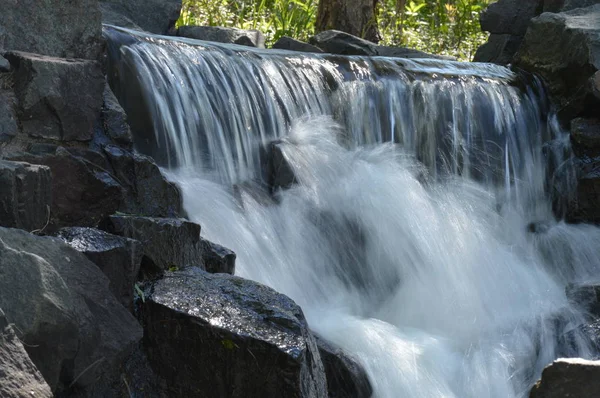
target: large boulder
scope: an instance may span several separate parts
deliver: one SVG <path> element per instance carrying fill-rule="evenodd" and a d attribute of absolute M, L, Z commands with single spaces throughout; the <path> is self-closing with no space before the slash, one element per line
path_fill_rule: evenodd
<path fill-rule="evenodd" d="M 31 361 L 21 342 L 16 335 L 1 309 L 0 310 L 0 396 L 4 398 L 51 398 L 52 394 L 51 390 L 39 371 Z"/>
<path fill-rule="evenodd" d="M 0 161 L 0 226 L 19 228 L 31 231 L 43 229 L 48 220 L 50 213 L 52 194 L 52 176 L 48 167 L 19 162 Z"/>
<path fill-rule="evenodd" d="M 111 291 L 125 308 L 133 311 L 134 286 L 137 280 L 143 252 L 141 243 L 135 240 L 110 234 L 93 228 L 75 227 L 68 227 L 60 230 L 57 235 L 61 239 L 76 250 L 82 253 L 102 270 L 102 272 L 109 278 Z"/>
<path fill-rule="evenodd" d="M 100 11 L 96 0 L 73 0 L 69 1 L 59 0 L 3 0 L 0 16 L 0 49 L 36 53 L 54 57 L 67 58 L 79 58 L 96 60 L 100 59 L 103 53 L 103 46 Z M 2 41 L 2 31 L 4 31 L 4 40 Z"/>
<path fill-rule="evenodd" d="M 513 0 L 500 0 L 489 5 L 480 15 L 481 30 L 496 34 L 509 34 L 515 36 L 523 36 L 527 30 L 530 20 L 541 13 L 544 5 L 542 0 L 531 0 L 527 1 Z"/>
<path fill-rule="evenodd" d="M 122 26 L 122 22 L 131 21 L 125 24 L 125 27 L 133 27 L 131 23 L 140 27 L 149 32 L 159 34 L 167 34 L 174 26 L 179 17 L 182 5 L 182 0 L 101 0 L 100 4 L 102 11 L 103 22 L 116 24 Z M 115 15 L 120 15 L 121 19 L 117 19 Z"/>
<path fill-rule="evenodd" d="M 253 47 L 264 48 L 265 38 L 263 34 L 256 30 L 246 30 L 234 28 L 207 26 L 181 26 L 177 31 L 177 36 L 201 40 L 242 45 Z"/>
<path fill-rule="evenodd" d="M 141 316 L 145 325 L 144 342 L 151 365 L 158 375 L 166 380 L 171 396 L 232 397 L 326 397 L 326 378 L 316 343 L 300 308 L 290 299 L 259 283 L 224 274 L 209 274 L 195 267 L 166 274 L 164 279 L 157 281 L 148 288 L 141 310 Z"/>
<path fill-rule="evenodd" d="M 120 380 L 119 368 L 142 336 L 142 329 L 133 316 L 118 302 L 109 290 L 109 282 L 100 269 L 83 255 L 56 238 L 38 237 L 20 230 L 0 228 L 0 307 L 4 309 L 9 322 L 14 323 L 30 357 L 53 390 L 66 390 L 75 391 L 82 389 L 92 391 L 100 380 Z"/>
<path fill-rule="evenodd" d="M 591 361 L 578 358 L 563 358 L 555 361 L 550 365 L 544 369 L 541 380 L 533 387 L 530 394 L 530 398 L 563 398 L 574 397 L 581 398 L 596 397 L 600 396 L 600 361 Z"/>
<path fill-rule="evenodd" d="M 522 42 L 522 36 L 516 36 L 509 34 L 493 34 L 489 37 L 487 42 L 480 46 L 477 50 L 473 60 L 475 62 L 487 62 L 502 65 L 506 65 L 511 63 Z"/>
<path fill-rule="evenodd" d="M 95 61 L 56 58 L 27 53 L 11 52 L 6 55 L 14 69 L 14 88 L 18 103 L 18 112 L 23 132 L 34 137 L 68 141 L 72 140 L 87 141 L 91 139 L 94 128 L 99 118 L 104 87 L 104 79 L 101 64 Z"/>

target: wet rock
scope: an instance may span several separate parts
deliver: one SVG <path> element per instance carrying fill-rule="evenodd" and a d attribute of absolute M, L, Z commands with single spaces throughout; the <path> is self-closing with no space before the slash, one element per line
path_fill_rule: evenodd
<path fill-rule="evenodd" d="M 600 120 L 596 119 L 580 118 L 576 118 L 571 121 L 571 143 L 576 154 L 580 156 L 584 155 L 591 156 L 596 156 L 600 155 Z"/>
<path fill-rule="evenodd" d="M 550 365 L 544 369 L 541 380 L 533 387 L 530 394 L 530 398 L 556 398 L 579 397 L 596 397 L 600 395 L 600 361 L 591 361 L 578 358 L 563 358 L 555 361 Z"/>
<path fill-rule="evenodd" d="M 201 239 L 202 257 L 204 267 L 207 272 L 214 273 L 225 273 L 233 275 L 235 272 L 235 268 L 236 254 L 232 251 L 220 245 L 203 239 Z"/>
<path fill-rule="evenodd" d="M 292 168 L 285 156 L 284 149 L 285 143 L 282 141 L 275 141 L 268 144 L 265 150 L 263 157 L 266 163 L 265 168 L 265 178 L 268 186 L 272 192 L 277 190 L 290 188 L 296 181 L 296 177 Z"/>
<path fill-rule="evenodd" d="M 260 32 L 256 30 L 246 30 L 234 28 L 217 27 L 209 26 L 182 26 L 177 31 L 178 36 L 201 40 L 242 45 L 253 47 L 264 48 L 265 40 L 264 35 Z"/>
<path fill-rule="evenodd" d="M 287 36 L 283 36 L 271 47 L 274 49 L 279 49 L 292 51 L 314 53 L 324 53 L 321 49 L 313 45 L 292 38 Z"/>
<path fill-rule="evenodd" d="M 353 358 L 340 349 L 320 337 L 315 336 L 317 344 L 325 370 L 327 379 L 328 395 L 329 398 L 368 398 L 372 396 L 373 392 L 369 379 L 365 371 L 359 363 Z"/>
<path fill-rule="evenodd" d="M 290 299 L 261 284 L 225 274 L 209 274 L 195 267 L 175 272 L 168 272 L 163 279 L 156 282 L 149 288 L 141 312 L 145 328 L 144 342 L 151 365 L 158 375 L 166 379 L 171 396 L 233 397 L 326 397 L 325 374 L 315 340 L 308 328 L 301 309 Z"/>
<path fill-rule="evenodd" d="M 0 226 L 19 228 L 29 231 L 42 230 L 48 221 L 52 197 L 52 176 L 48 167 L 19 162 L 0 161 Z"/>
<path fill-rule="evenodd" d="M 39 371 L 31 361 L 21 342 L 12 328 L 1 309 L 0 310 L 0 396 L 4 398 L 49 398 L 53 396 L 50 389 Z"/>
<path fill-rule="evenodd" d="M 590 315 L 597 318 L 600 318 L 600 285 L 584 284 L 569 284 L 565 290 L 567 298 L 573 303 L 584 309 Z"/>
<path fill-rule="evenodd" d="M 11 92 L 2 89 L 2 76 L 0 76 L 0 144 L 9 141 L 18 134 L 18 129 L 15 105 L 14 96 Z"/>
<path fill-rule="evenodd" d="M 102 12 L 103 22 L 115 24 L 126 27 L 135 27 L 126 21 L 130 21 L 134 24 L 149 32 L 159 34 L 166 34 L 173 28 L 180 14 L 182 4 L 182 0 L 101 0 L 100 5 Z M 128 24 L 123 25 L 124 21 Z"/>
<path fill-rule="evenodd" d="M 596 158 L 582 157 L 576 164 L 578 173 L 577 187 L 574 196 L 569 202 L 567 212 L 567 220 L 571 222 L 583 222 L 600 223 L 600 209 L 597 204 L 600 202 L 600 158 Z"/>
<path fill-rule="evenodd" d="M 133 310 L 134 286 L 137 280 L 143 252 L 141 243 L 135 240 L 110 234 L 93 228 L 72 227 L 60 229 L 57 236 L 76 250 L 86 255 L 86 257 L 99 267 L 108 278 L 110 282 L 110 288 L 113 294 L 126 309 Z"/>
<path fill-rule="evenodd" d="M 28 153 L 14 153 L 9 156 L 10 160 L 15 160 L 48 166 L 55 177 L 52 181 L 51 225 L 56 227 L 65 226 L 94 226 L 102 219 L 118 210 L 123 200 L 123 193 L 121 187 L 108 171 L 83 157 L 75 156 L 61 146 L 47 154 L 36 155 Z M 92 159 L 92 151 L 83 151 Z"/>
<path fill-rule="evenodd" d="M 108 84 L 105 84 L 103 96 L 103 102 L 102 113 L 103 125 L 105 133 L 117 144 L 128 149 L 131 149 L 133 144 L 133 137 L 129 126 L 127 122 L 127 116 L 125 112 L 114 95 Z"/>
<path fill-rule="evenodd" d="M 104 87 L 104 79 L 100 63 L 95 61 L 56 58 L 27 53 L 11 52 L 6 55 L 14 69 L 15 92 L 18 102 L 18 113 L 23 132 L 31 136 L 65 141 L 72 140 L 85 141 L 90 140 L 102 106 L 102 94 Z"/>
<path fill-rule="evenodd" d="M 0 56 L 0 73 L 2 73 L 9 72 L 11 68 L 9 61 L 1 55 Z"/>
<path fill-rule="evenodd" d="M 518 50 L 522 41 L 522 36 L 515 36 L 508 34 L 491 34 L 487 42 L 478 48 L 473 60 L 475 62 L 487 62 L 505 65 L 511 63 L 514 56 Z"/>
<path fill-rule="evenodd" d="M 65 392 L 83 389 L 91 395 L 99 380 L 120 380 L 118 369 L 141 338 L 142 329 L 133 316 L 114 298 L 109 289 L 109 282 L 100 269 L 83 255 L 56 238 L 34 236 L 21 230 L 0 228 L 0 293 L 0 306 L 5 310 L 8 321 L 14 323 L 21 339 L 30 357 L 53 390 Z"/>
<path fill-rule="evenodd" d="M 500 0 L 489 5 L 480 15 L 481 30 L 496 34 L 508 34 L 516 36 L 523 36 L 527 30 L 530 20 L 541 13 L 543 9 L 543 0 L 532 0 L 528 1 L 512 0 Z"/>
<path fill-rule="evenodd" d="M 2 2 L 2 11 L 0 15 L 0 27 L 4 28 L 4 49 L 36 53 L 56 57 L 67 58 L 100 59 L 103 52 L 103 43 L 101 29 L 101 18 L 97 0 L 75 0 L 67 2 L 63 0 L 48 0 L 41 2 L 37 0 L 7 0 Z M 0 47 L 2 47 L 2 41 L 0 36 Z"/>

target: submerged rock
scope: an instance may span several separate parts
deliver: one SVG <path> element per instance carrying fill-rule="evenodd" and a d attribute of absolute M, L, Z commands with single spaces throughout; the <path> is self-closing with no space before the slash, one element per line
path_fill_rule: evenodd
<path fill-rule="evenodd" d="M 264 168 L 265 172 L 265 177 L 267 185 L 272 192 L 282 189 L 290 188 L 296 181 L 296 177 L 291 165 L 286 158 L 283 148 L 285 143 L 281 141 L 275 141 L 268 144 L 262 157 L 266 163 Z"/>
<path fill-rule="evenodd" d="M 265 47 L 265 39 L 263 34 L 257 30 L 247 30 L 232 28 L 209 26 L 181 26 L 177 31 L 177 36 L 178 36 L 201 40 L 217 42 L 243 45 L 252 47 L 263 48 Z"/>
<path fill-rule="evenodd" d="M 533 387 L 530 394 L 530 398 L 558 398 L 579 397 L 583 398 L 600 396 L 600 361 L 591 361 L 578 358 L 563 358 L 555 361 L 550 365 L 544 369 L 541 380 Z"/>
<path fill-rule="evenodd" d="M 152 368 L 168 383 L 169 393 L 173 396 L 231 397 L 326 397 L 326 383 L 325 374 L 314 337 L 309 330 L 301 309 L 290 299 L 259 283 L 224 274 L 209 274 L 196 267 L 174 272 L 167 272 L 164 278 L 152 284 L 148 290 L 140 312 L 145 326 L 144 342 Z"/>

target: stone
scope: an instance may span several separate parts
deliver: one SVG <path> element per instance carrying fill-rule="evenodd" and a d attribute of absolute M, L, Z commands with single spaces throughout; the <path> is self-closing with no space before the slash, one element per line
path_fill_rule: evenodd
<path fill-rule="evenodd" d="M 6 161 L 0 160 L 0 225 L 7 227 L 19 228 L 29 231 L 39 230 L 43 229 L 49 219 L 52 197 L 52 175 L 49 167 L 37 165 L 32 165 L 27 163 Z"/>
<path fill-rule="evenodd" d="M 39 371 L 32 362 L 2 310 L 0 308 L 0 396 L 4 398 L 50 398 L 53 396 L 50 388 L 43 378 Z"/>
<path fill-rule="evenodd" d="M 82 253 L 90 260 L 100 268 L 110 281 L 110 288 L 113 294 L 126 309 L 133 310 L 134 287 L 137 280 L 143 252 L 141 243 L 135 240 L 110 234 L 93 228 L 75 227 L 62 228 L 56 236 L 61 239 L 76 250 Z"/>
<path fill-rule="evenodd" d="M 593 96 L 598 100 L 600 100 L 600 71 L 597 71 L 590 79 L 590 90 Z"/>
<path fill-rule="evenodd" d="M 600 4 L 600 0 L 564 0 L 564 3 L 562 7 L 561 6 L 561 11 L 568 11 L 579 8 L 585 8 L 593 5 Z"/>
<path fill-rule="evenodd" d="M 31 136 L 63 141 L 90 141 L 100 113 L 104 83 L 102 68 L 99 62 L 82 60 L 55 58 L 19 52 L 11 52 L 6 55 L 14 69 L 15 91 L 18 102 L 18 112 L 23 132 Z"/>
<path fill-rule="evenodd" d="M 531 19 L 535 17 L 541 13 L 543 9 L 543 0 L 537 0 L 521 1 L 519 0 L 500 0 L 489 5 L 480 15 L 481 30 L 496 34 L 508 34 L 518 36 L 523 36 L 527 30 Z"/>
<path fill-rule="evenodd" d="M 120 146 L 131 149 L 133 145 L 133 137 L 129 126 L 127 122 L 127 115 L 116 98 L 109 85 L 105 84 L 103 96 L 102 118 L 104 130 L 107 135 L 112 141 Z"/>
<path fill-rule="evenodd" d="M 201 238 L 202 257 L 204 268 L 208 273 L 225 273 L 233 275 L 235 272 L 235 267 L 236 255 L 233 251 L 215 243 L 202 239 Z"/>
<path fill-rule="evenodd" d="M 575 153 L 579 156 L 585 155 L 590 156 L 600 156 L 600 120 L 587 118 L 576 118 L 571 121 L 571 141 Z"/>
<path fill-rule="evenodd" d="M 569 284 L 564 290 L 569 301 L 584 309 L 590 315 L 596 318 L 600 318 L 600 285 L 586 284 Z"/>
<path fill-rule="evenodd" d="M 579 358 L 562 358 L 555 361 L 544 369 L 541 380 L 533 387 L 530 394 L 530 398 L 542 398 L 595 397 L 600 396 L 600 361 L 592 361 Z"/>
<path fill-rule="evenodd" d="M 177 31 L 177 36 L 190 38 L 200 40 L 243 45 L 252 47 L 263 48 L 265 47 L 265 39 L 263 34 L 256 30 L 246 30 L 233 28 L 206 26 L 181 26 Z"/>
<path fill-rule="evenodd" d="M 328 391 L 328 398 L 370 398 L 373 394 L 372 387 L 366 372 L 356 360 L 341 349 L 323 339 L 315 335 L 317 344 L 326 374 Z"/>
<path fill-rule="evenodd" d="M 166 381 L 171 396 L 232 397 L 326 397 L 326 377 L 315 340 L 309 329 L 301 309 L 291 299 L 259 283 L 224 274 L 209 274 L 195 267 L 166 273 L 164 278 L 153 283 L 147 288 L 145 301 L 141 306 L 141 318 L 145 325 L 144 342 L 150 363 L 155 372 Z"/>
<path fill-rule="evenodd" d="M 277 42 L 273 44 L 272 48 L 292 51 L 314 53 L 324 53 L 321 49 L 313 45 L 292 38 L 287 36 L 282 36 Z"/>
<path fill-rule="evenodd" d="M 69 1 L 59 0 L 3 0 L 0 16 L 0 27 L 4 27 L 4 49 L 11 51 L 21 51 L 62 58 L 79 58 L 93 60 L 99 60 L 102 56 L 104 49 L 101 28 L 101 14 L 96 0 L 73 0 Z M 0 39 L 0 49 L 2 44 Z"/>
<path fill-rule="evenodd" d="M 277 191 L 277 190 L 290 188 L 296 181 L 296 177 L 292 167 L 285 156 L 285 142 L 280 140 L 271 142 L 267 146 L 263 157 L 266 164 L 264 168 L 266 174 L 265 179 L 272 193 Z"/>
<path fill-rule="evenodd" d="M 48 166 L 53 174 L 52 185 L 51 226 L 55 227 L 70 226 L 95 226 L 98 222 L 119 209 L 123 200 L 123 192 L 121 186 L 106 169 L 81 156 L 75 156 L 63 147 L 58 147 L 53 152 L 37 155 L 29 153 L 12 153 L 7 158 L 11 160 L 21 161 Z M 83 151 L 91 158 L 95 158 L 92 151 Z"/>
<path fill-rule="evenodd" d="M 113 5 L 100 2 L 100 8 L 102 15 L 102 23 L 104 24 L 127 28 L 141 31 L 145 31 L 129 18 L 126 16 L 121 14 L 115 10 Z"/>
<path fill-rule="evenodd" d="M 7 318 L 15 327 L 30 357 L 52 389 L 58 393 L 66 389 L 85 390 L 91 396 L 99 381 L 120 380 L 119 369 L 142 336 L 142 328 L 136 320 L 117 300 L 110 291 L 109 282 L 100 269 L 83 255 L 57 238 L 36 236 L 20 230 L 0 228 L 0 307 L 4 309 Z"/>
<path fill-rule="evenodd" d="M 600 223 L 600 209 L 597 204 L 600 202 L 600 158 L 594 158 L 584 157 L 575 164 L 578 176 L 577 185 L 574 196 L 567 205 L 567 220 L 571 222 L 577 222 Z"/>
<path fill-rule="evenodd" d="M 521 44 L 522 40 L 522 36 L 515 36 L 508 34 L 494 34 L 496 33 L 490 35 L 488 41 L 478 48 L 473 60 L 475 62 L 486 62 L 504 65 L 511 63 Z"/>
<path fill-rule="evenodd" d="M 149 32 L 159 34 L 166 34 L 174 27 L 176 22 L 179 18 L 182 5 L 182 0 L 101 0 L 100 5 L 102 12 L 103 22 L 120 22 L 117 26 L 132 27 L 128 20 L 134 24 Z M 119 15 L 122 17 L 117 19 L 115 15 Z M 127 25 L 119 25 L 126 21 Z"/>
<path fill-rule="evenodd" d="M 19 130 L 17 122 L 16 109 L 14 95 L 7 90 L 2 90 L 2 80 L 12 78 L 7 75 L 6 79 L 0 74 L 0 144 L 9 141 L 17 135 Z"/>
<path fill-rule="evenodd" d="M 11 67 L 9 61 L 1 55 L 0 56 L 0 73 L 3 73 L 10 72 Z"/>

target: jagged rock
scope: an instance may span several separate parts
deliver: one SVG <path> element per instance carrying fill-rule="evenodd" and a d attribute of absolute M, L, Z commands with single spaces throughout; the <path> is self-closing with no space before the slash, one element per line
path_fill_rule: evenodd
<path fill-rule="evenodd" d="M 180 14 L 182 4 L 182 0 L 101 0 L 100 4 L 102 11 L 103 22 L 108 23 L 117 23 L 119 26 L 132 27 L 131 24 L 121 25 L 120 23 L 130 21 L 149 32 L 159 34 L 166 34 L 175 24 Z M 117 19 L 117 14 L 123 17 Z"/>
<path fill-rule="evenodd" d="M 52 394 L 50 388 L 43 378 L 40 372 L 31 361 L 21 342 L 16 335 L 1 309 L 0 310 L 0 396 L 4 398 L 51 398 Z"/>
<path fill-rule="evenodd" d="M 236 255 L 233 251 L 215 243 L 202 239 L 201 238 L 202 256 L 203 264 L 206 271 L 210 273 L 225 273 L 233 275 L 235 272 L 235 267 Z"/>
<path fill-rule="evenodd" d="M 496 34 L 508 34 L 516 36 L 523 36 L 527 30 L 530 20 L 541 13 L 543 9 L 543 0 L 531 0 L 527 1 L 513 0 L 500 0 L 489 5 L 480 15 L 481 30 Z"/>
<path fill-rule="evenodd" d="M 143 252 L 141 243 L 135 240 L 110 234 L 93 228 L 72 227 L 60 229 L 57 236 L 76 250 L 82 253 L 102 270 L 102 272 L 109 278 L 111 291 L 124 307 L 133 310 L 134 286 L 138 276 Z"/>
<path fill-rule="evenodd" d="M 369 379 L 365 371 L 357 361 L 342 350 L 334 346 L 318 336 L 315 336 L 317 344 L 326 374 L 328 391 L 328 398 L 368 398 L 372 396 L 373 392 Z"/>
<path fill-rule="evenodd" d="M 17 135 L 18 131 L 17 118 L 15 109 L 14 96 L 6 90 L 2 90 L 2 81 L 3 77 L 0 74 L 0 144 L 9 141 Z"/>
<path fill-rule="evenodd" d="M 544 369 L 541 380 L 533 387 L 530 394 L 530 398 L 556 398 L 579 397 L 583 398 L 600 396 L 600 361 L 591 361 L 578 358 L 563 358 L 555 361 L 550 365 Z"/>
<path fill-rule="evenodd" d="M 102 102 L 102 94 L 104 87 L 104 79 L 100 62 L 94 61 L 56 58 L 17 52 L 11 52 L 6 55 L 14 69 L 15 93 L 18 100 L 19 119 L 22 125 L 23 132 L 31 136 L 59 140 L 73 140 L 86 141 L 91 139 L 94 127 L 98 119 Z"/>
<path fill-rule="evenodd" d="M 14 153 L 7 156 L 11 160 L 15 160 L 48 166 L 52 172 L 52 193 L 51 222 L 53 226 L 94 226 L 102 219 L 118 210 L 123 200 L 122 188 L 109 172 L 83 157 L 75 156 L 61 146 L 46 154 L 35 155 L 30 153 Z M 93 151 L 84 151 L 91 159 L 93 155 Z"/>
<path fill-rule="evenodd" d="M 274 49 L 281 49 L 285 50 L 301 52 L 318 53 L 324 53 L 321 49 L 313 45 L 292 38 L 287 36 L 283 36 L 271 47 Z"/>
<path fill-rule="evenodd" d="M 70 1 L 58 0 L 8 0 L 3 2 L 0 17 L 0 27 L 4 27 L 4 49 L 36 53 L 56 57 L 67 58 L 100 59 L 103 52 L 103 46 L 100 11 L 96 0 L 74 0 Z M 3 44 L 0 39 L 0 49 Z"/>
<path fill-rule="evenodd" d="M 225 43 L 229 43 L 243 45 L 253 47 L 264 48 L 265 40 L 264 35 L 260 32 L 256 30 L 246 30 L 234 28 L 217 27 L 209 26 L 182 26 L 177 31 L 178 36 L 201 40 Z"/>
<path fill-rule="evenodd" d="M 108 84 L 105 84 L 103 99 L 102 115 L 103 119 L 104 129 L 106 133 L 115 143 L 128 149 L 131 149 L 133 144 L 133 137 L 129 126 L 127 122 L 127 116 L 125 112 L 114 95 Z"/>
<path fill-rule="evenodd" d="M 102 23 L 104 24 L 117 26 L 136 30 L 145 31 L 128 17 L 119 13 L 114 9 L 112 4 L 101 3 L 100 4 L 100 8 L 102 15 Z"/>
<path fill-rule="evenodd" d="M 264 169 L 266 174 L 265 177 L 267 184 L 271 191 L 273 192 L 279 189 L 286 189 L 292 186 L 296 181 L 296 177 L 293 169 L 286 158 L 283 147 L 284 147 L 285 143 L 281 141 L 275 141 L 268 144 L 263 157 L 266 163 L 266 167 Z"/>
<path fill-rule="evenodd" d="M 150 286 L 141 309 L 141 315 L 145 326 L 144 343 L 151 364 L 156 373 L 165 379 L 171 396 L 233 397 L 326 397 L 325 374 L 314 337 L 309 330 L 301 309 L 290 299 L 259 283 L 224 274 L 210 274 L 194 267 L 175 272 L 168 272 L 165 277 Z"/>
<path fill-rule="evenodd" d="M 522 40 L 522 36 L 515 36 L 508 34 L 491 34 L 487 42 L 480 46 L 477 50 L 473 60 L 475 62 L 487 62 L 505 65 L 511 63 L 514 56 L 520 47 Z"/>
<path fill-rule="evenodd" d="M 58 238 L 38 237 L 20 230 L 0 228 L 0 307 L 4 309 L 9 322 L 14 323 L 30 357 L 51 387 L 59 391 L 85 389 L 89 392 L 93 391 L 99 380 L 119 380 L 118 369 L 142 336 L 142 329 L 133 316 L 114 298 L 109 289 L 109 282 L 96 265 Z"/>
<path fill-rule="evenodd" d="M 150 157 L 127 151 L 117 146 L 109 145 L 104 147 L 104 151 L 114 172 L 116 178 L 126 190 L 125 198 L 120 210 L 125 213 L 156 217 L 179 217 L 185 215 L 181 193 L 178 187 L 165 178 L 158 167 Z"/>
<path fill-rule="evenodd" d="M 580 156 L 584 155 L 591 156 L 596 156 L 600 155 L 600 120 L 596 119 L 576 118 L 571 121 L 571 140 L 575 153 Z"/>
<path fill-rule="evenodd" d="M 43 229 L 48 220 L 52 196 L 52 176 L 48 167 L 19 162 L 13 162 L 0 160 L 0 226 L 19 228 L 29 231 Z"/>

